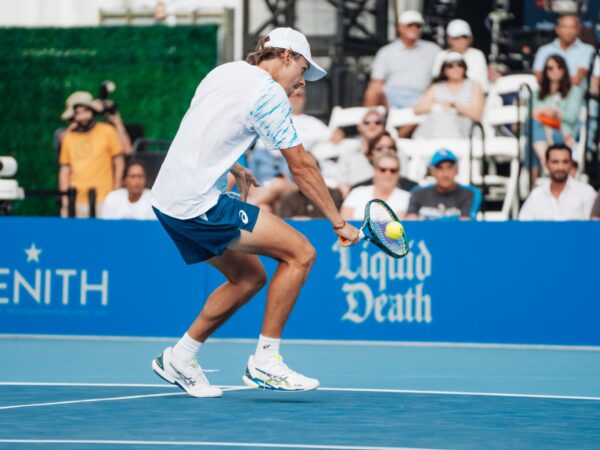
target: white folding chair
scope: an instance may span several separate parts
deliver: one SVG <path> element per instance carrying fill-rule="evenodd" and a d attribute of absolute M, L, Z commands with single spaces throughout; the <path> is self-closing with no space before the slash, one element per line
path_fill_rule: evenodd
<path fill-rule="evenodd" d="M 410 125 L 417 125 L 423 122 L 425 115 L 419 115 L 415 114 L 413 108 L 391 108 L 389 112 L 388 117 L 386 123 L 386 129 L 392 136 L 397 137 L 397 128 L 400 127 Z"/>
<path fill-rule="evenodd" d="M 374 109 L 381 113 L 384 117 L 386 113 L 386 109 L 382 106 L 372 107 L 352 107 L 344 108 L 340 106 L 334 106 L 332 110 L 329 122 L 329 128 L 332 129 L 358 125 L 361 123 L 366 113 L 370 110 Z"/>

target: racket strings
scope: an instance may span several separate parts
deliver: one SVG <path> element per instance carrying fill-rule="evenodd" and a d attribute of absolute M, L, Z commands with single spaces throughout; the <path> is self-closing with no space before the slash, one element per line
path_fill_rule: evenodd
<path fill-rule="evenodd" d="M 374 202 L 370 204 L 369 213 L 369 220 L 371 227 L 370 227 L 377 239 L 396 255 L 404 255 L 407 249 L 404 235 L 397 239 L 393 239 L 387 236 L 385 232 L 387 224 L 397 220 L 386 207 L 379 203 Z"/>

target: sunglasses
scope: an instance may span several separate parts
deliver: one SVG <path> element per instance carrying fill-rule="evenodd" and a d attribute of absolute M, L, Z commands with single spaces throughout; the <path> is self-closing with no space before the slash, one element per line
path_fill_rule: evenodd
<path fill-rule="evenodd" d="M 563 70 L 564 69 L 559 66 L 548 66 L 547 65 L 546 70 L 551 71 L 559 70 Z"/>
<path fill-rule="evenodd" d="M 383 121 L 381 120 L 376 120 L 372 121 L 366 120 L 362 122 L 363 124 L 368 126 L 369 125 L 382 125 L 383 123 Z"/>
<path fill-rule="evenodd" d="M 396 151 L 396 148 L 390 145 L 376 145 L 372 148 L 375 150 L 381 151 L 385 150 L 389 150 Z"/>
<path fill-rule="evenodd" d="M 462 63 L 456 62 L 450 62 L 452 63 L 447 63 L 445 64 L 445 68 L 453 68 L 458 67 L 462 68 L 464 67 Z"/>
<path fill-rule="evenodd" d="M 381 167 L 377 167 L 377 169 L 380 173 L 384 173 L 388 172 L 391 174 L 396 174 L 399 172 L 399 168 L 391 168 Z"/>
<path fill-rule="evenodd" d="M 405 25 L 408 27 L 413 27 L 421 29 L 423 25 L 419 23 L 410 23 Z"/>

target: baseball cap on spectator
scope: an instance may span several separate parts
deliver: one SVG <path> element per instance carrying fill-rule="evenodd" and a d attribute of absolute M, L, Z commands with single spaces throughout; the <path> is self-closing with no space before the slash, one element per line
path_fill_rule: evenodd
<path fill-rule="evenodd" d="M 449 52 L 444 56 L 443 61 L 443 63 L 458 62 L 463 61 L 464 63 L 464 56 L 457 52 Z"/>
<path fill-rule="evenodd" d="M 450 22 L 447 26 L 446 31 L 447 36 L 451 38 L 455 38 L 463 36 L 472 37 L 472 32 L 470 27 L 468 23 L 461 19 L 455 19 Z"/>
<path fill-rule="evenodd" d="M 100 112 L 97 108 L 94 102 L 92 94 L 86 91 L 76 91 L 69 96 L 66 101 L 66 107 L 65 111 L 61 115 L 61 119 L 69 121 L 73 118 L 75 109 L 78 106 L 83 106 L 88 108 L 96 113 Z"/>
<path fill-rule="evenodd" d="M 301 33 L 291 28 L 285 27 L 280 27 L 272 30 L 269 34 L 269 40 L 265 43 L 265 47 L 269 47 L 289 49 L 301 55 L 309 62 L 309 69 L 303 74 L 306 81 L 315 81 L 325 76 L 327 73 L 324 69 L 314 62 L 312 58 L 309 44 L 305 36 Z"/>
<path fill-rule="evenodd" d="M 430 162 L 430 166 L 437 166 L 443 162 L 448 161 L 455 163 L 457 162 L 457 158 L 450 150 L 446 149 L 439 149 L 432 157 Z"/>
<path fill-rule="evenodd" d="M 403 12 L 399 17 L 398 22 L 403 25 L 407 25 L 413 23 L 424 24 L 424 20 L 421 14 L 417 11 L 412 10 L 408 10 Z"/>

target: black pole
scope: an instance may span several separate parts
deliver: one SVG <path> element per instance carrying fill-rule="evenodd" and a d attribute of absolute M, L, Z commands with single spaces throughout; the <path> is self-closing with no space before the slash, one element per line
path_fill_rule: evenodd
<path fill-rule="evenodd" d="M 77 190 L 74 188 L 69 188 L 67 192 L 68 200 L 68 216 L 72 218 L 76 216 L 76 212 L 75 209 Z"/>
<path fill-rule="evenodd" d="M 89 217 L 91 218 L 95 218 L 96 216 L 96 189 L 91 187 L 88 191 L 89 209 Z"/>

